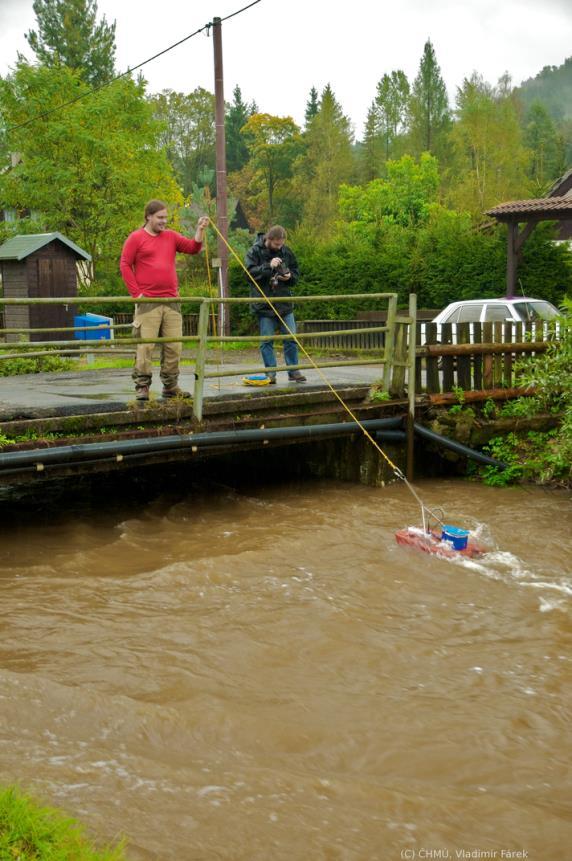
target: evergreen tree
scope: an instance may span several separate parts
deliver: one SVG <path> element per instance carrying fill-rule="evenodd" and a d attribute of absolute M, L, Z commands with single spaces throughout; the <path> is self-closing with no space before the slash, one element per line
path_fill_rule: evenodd
<path fill-rule="evenodd" d="M 254 102 L 249 105 L 243 101 L 240 87 L 237 85 L 233 91 L 233 101 L 227 110 L 225 119 L 226 153 L 227 172 L 239 171 L 247 163 L 249 156 L 248 148 L 241 130 L 246 124 L 250 116 L 257 112 Z"/>
<path fill-rule="evenodd" d="M 543 102 L 554 121 L 559 122 L 567 119 L 572 121 L 572 56 L 569 56 L 561 66 L 545 66 L 533 79 L 529 79 L 523 82 L 518 91 L 519 98 L 526 108 L 530 107 L 533 102 L 538 101 Z"/>
<path fill-rule="evenodd" d="M 304 221 L 311 227 L 326 233 L 332 225 L 337 213 L 338 190 L 341 183 L 350 181 L 353 173 L 352 132 L 350 120 L 345 116 L 329 84 L 322 91 L 319 110 L 306 133 L 307 150 L 299 165 L 300 171 L 299 181 L 303 183 L 305 204 L 304 211 Z"/>
<path fill-rule="evenodd" d="M 403 70 L 392 71 L 391 75 L 385 74 L 378 84 L 375 102 L 379 118 L 380 132 L 383 138 L 384 146 L 384 156 L 386 160 L 394 156 L 394 145 L 398 135 L 405 130 L 410 92 L 409 82 Z"/>
<path fill-rule="evenodd" d="M 362 179 L 366 181 L 372 180 L 380 175 L 380 168 L 383 162 L 383 144 L 376 102 L 374 101 L 369 108 L 365 125 L 361 153 L 361 169 Z"/>
<path fill-rule="evenodd" d="M 34 0 L 33 7 L 37 19 L 38 31 L 30 30 L 25 37 L 40 63 L 47 66 L 62 65 L 78 71 L 85 82 L 92 86 L 97 86 L 110 80 L 114 75 L 115 43 L 115 23 L 108 25 L 104 16 L 101 21 L 97 22 L 97 0 Z"/>
<path fill-rule="evenodd" d="M 313 119 L 319 111 L 320 104 L 319 103 L 318 92 L 314 86 L 313 86 L 310 91 L 309 97 L 307 103 L 305 113 L 305 125 L 307 129 Z"/>
<path fill-rule="evenodd" d="M 440 70 L 432 43 L 429 39 L 424 46 L 424 52 L 420 62 L 419 72 L 414 82 L 410 102 L 410 116 L 411 140 L 414 151 L 418 153 L 427 151 L 438 155 L 441 143 L 449 124 L 450 114 L 446 89 Z"/>
<path fill-rule="evenodd" d="M 537 101 L 532 103 L 527 113 L 524 128 L 524 142 L 531 152 L 530 175 L 536 186 L 539 194 L 543 194 L 549 185 L 565 171 L 565 163 L 561 136 L 557 132 L 553 121 L 546 107 L 541 102 Z"/>

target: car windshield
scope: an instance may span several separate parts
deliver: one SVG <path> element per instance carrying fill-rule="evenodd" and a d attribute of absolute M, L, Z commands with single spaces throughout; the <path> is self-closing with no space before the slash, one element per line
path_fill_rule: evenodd
<path fill-rule="evenodd" d="M 555 318 L 558 313 L 550 303 L 539 301 L 531 302 L 518 302 L 513 305 L 519 317 L 525 322 L 537 320 L 546 320 Z"/>

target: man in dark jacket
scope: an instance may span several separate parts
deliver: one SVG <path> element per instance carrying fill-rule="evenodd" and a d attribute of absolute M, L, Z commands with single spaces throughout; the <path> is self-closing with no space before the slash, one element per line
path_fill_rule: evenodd
<path fill-rule="evenodd" d="M 276 225 L 268 230 L 266 234 L 259 234 L 256 241 L 247 254 L 245 263 L 249 273 L 257 283 L 264 294 L 268 296 L 282 320 L 278 318 L 270 304 L 264 300 L 254 285 L 250 282 L 250 295 L 258 300 L 251 305 L 251 309 L 258 319 L 260 335 L 267 337 L 274 335 L 277 327 L 281 335 L 296 334 L 296 328 L 292 302 L 274 302 L 274 296 L 282 297 L 291 295 L 291 288 L 299 279 L 298 263 L 291 249 L 285 245 L 286 232 L 283 227 Z M 261 341 L 260 350 L 270 383 L 276 383 L 276 373 L 271 370 L 277 366 L 273 340 Z M 283 343 L 285 365 L 298 365 L 298 350 L 296 340 L 287 337 Z M 307 378 L 298 370 L 293 370 L 288 373 L 289 380 L 299 383 L 305 382 Z"/>

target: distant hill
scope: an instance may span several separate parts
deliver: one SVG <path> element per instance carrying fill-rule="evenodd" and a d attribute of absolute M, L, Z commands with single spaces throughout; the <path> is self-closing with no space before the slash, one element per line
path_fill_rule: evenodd
<path fill-rule="evenodd" d="M 517 91 L 526 109 L 537 99 L 542 102 L 556 121 L 572 119 L 572 57 L 568 57 L 561 66 L 546 66 L 534 77 L 523 82 Z"/>

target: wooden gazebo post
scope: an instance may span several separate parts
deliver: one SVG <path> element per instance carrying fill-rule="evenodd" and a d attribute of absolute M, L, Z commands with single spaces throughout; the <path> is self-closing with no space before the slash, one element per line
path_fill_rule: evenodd
<path fill-rule="evenodd" d="M 569 230 L 572 218 L 572 170 L 570 170 L 554 184 L 545 198 L 515 201 L 504 203 L 487 211 L 486 214 L 507 225 L 506 298 L 513 298 L 516 292 L 519 261 L 524 243 L 539 222 L 549 220 L 560 222 L 561 238 L 569 238 L 565 235 L 565 227 Z M 526 223 L 520 231 L 519 223 Z"/>
<path fill-rule="evenodd" d="M 516 289 L 519 255 L 517 246 L 518 234 L 518 222 L 510 221 L 507 226 L 507 256 L 506 279 L 506 298 L 513 298 Z"/>

